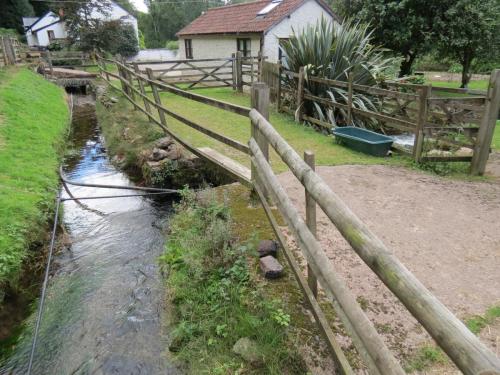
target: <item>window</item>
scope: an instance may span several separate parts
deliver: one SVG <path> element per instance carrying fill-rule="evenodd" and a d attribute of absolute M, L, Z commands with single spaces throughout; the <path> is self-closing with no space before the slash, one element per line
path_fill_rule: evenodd
<path fill-rule="evenodd" d="M 283 61 L 286 57 L 286 56 L 283 49 L 282 50 L 283 43 L 288 41 L 290 39 L 288 38 L 279 38 L 278 56 L 278 61 L 282 63 L 283 63 Z"/>
<path fill-rule="evenodd" d="M 55 39 L 55 34 L 53 30 L 48 30 L 47 32 L 49 40 L 50 41 L 54 39 Z"/>
<path fill-rule="evenodd" d="M 281 3 L 282 0 L 274 0 L 269 4 L 267 5 L 257 13 L 257 16 L 263 16 L 267 14 Z"/>
<path fill-rule="evenodd" d="M 190 39 L 185 39 L 185 55 L 186 59 L 193 59 L 193 53 L 192 44 L 192 40 Z"/>
<path fill-rule="evenodd" d="M 249 38 L 238 38 L 237 41 L 237 51 L 243 52 L 242 53 L 243 57 L 250 57 L 251 55 L 251 39 Z"/>

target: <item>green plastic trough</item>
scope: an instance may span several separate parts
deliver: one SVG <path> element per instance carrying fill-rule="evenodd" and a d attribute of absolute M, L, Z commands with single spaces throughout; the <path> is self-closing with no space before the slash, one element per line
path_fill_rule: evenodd
<path fill-rule="evenodd" d="M 357 151 L 369 154 L 375 156 L 386 156 L 392 145 L 393 139 L 387 136 L 375 132 L 360 128 L 348 126 L 349 127 L 343 127 L 335 128 L 333 131 L 337 141 Z"/>

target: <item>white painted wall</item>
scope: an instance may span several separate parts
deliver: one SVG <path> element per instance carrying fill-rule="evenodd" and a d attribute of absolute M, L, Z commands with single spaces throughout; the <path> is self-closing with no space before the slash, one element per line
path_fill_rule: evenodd
<path fill-rule="evenodd" d="M 216 35 L 184 36 L 179 38 L 179 44 L 178 59 L 186 59 L 185 50 L 185 39 L 191 39 L 192 41 L 193 58 L 196 59 L 219 58 L 226 58 L 237 52 L 237 38 L 251 38 L 251 55 L 256 57 L 260 49 L 260 39 L 261 33 L 257 34 L 226 35 Z"/>
<path fill-rule="evenodd" d="M 265 33 L 264 40 L 263 55 L 267 57 L 267 61 L 275 63 L 278 61 L 279 53 L 279 38 L 289 38 L 292 33 L 292 27 L 297 32 L 298 32 L 308 25 L 315 25 L 322 16 L 329 21 L 333 21 L 333 17 L 322 7 L 315 0 L 309 0 L 296 10 L 287 18 L 286 18 Z"/>
<path fill-rule="evenodd" d="M 333 21 L 333 17 L 322 7 L 314 0 L 309 0 L 296 10 L 289 16 L 273 27 L 265 33 L 264 38 L 263 55 L 268 57 L 267 61 L 274 62 L 278 62 L 279 52 L 279 38 L 289 38 L 292 33 L 292 28 L 297 32 L 309 25 L 314 24 L 323 17 L 329 21 Z M 195 59 L 230 57 L 232 53 L 237 51 L 236 38 L 251 37 L 251 48 L 253 56 L 257 56 L 260 49 L 260 42 L 261 34 L 233 35 L 202 35 L 184 36 L 179 38 L 179 59 L 185 59 L 185 54 L 184 39 L 192 39 L 193 57 Z"/>
<path fill-rule="evenodd" d="M 59 20 L 59 18 L 56 14 L 51 12 L 44 17 L 38 22 L 33 26 L 33 29 L 26 32 L 27 42 L 29 46 L 48 46 L 50 42 L 48 34 L 48 31 L 54 31 L 54 38 L 66 38 L 67 36 L 65 28 L 63 23 L 59 22 L 52 25 L 49 25 Z M 33 30 L 38 30 L 39 31 L 35 31 L 33 34 Z M 51 26 L 44 27 L 48 25 Z"/>

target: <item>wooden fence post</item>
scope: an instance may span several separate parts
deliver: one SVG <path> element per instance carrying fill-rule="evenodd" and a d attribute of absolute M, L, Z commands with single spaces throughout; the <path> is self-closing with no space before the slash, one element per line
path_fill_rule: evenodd
<path fill-rule="evenodd" d="M 116 65 L 119 78 L 120 77 L 119 81 L 122 88 L 123 93 L 127 95 L 128 95 L 128 89 L 124 81 L 125 79 L 123 70 L 119 63 L 120 59 L 120 55 L 116 55 L 115 60 L 116 58 Z"/>
<path fill-rule="evenodd" d="M 297 94 L 296 108 L 295 115 L 295 122 L 301 122 L 302 118 L 303 108 L 304 82 L 304 67 L 300 67 L 298 79 Z"/>
<path fill-rule="evenodd" d="M 152 115 L 151 111 L 150 104 L 146 98 L 145 99 L 146 94 L 143 83 L 142 78 L 140 74 L 140 70 L 136 62 L 132 65 L 134 66 L 134 71 L 136 74 L 136 76 L 140 91 L 143 96 L 143 101 L 145 109 L 148 114 Z M 154 121 L 149 115 L 148 118 L 149 122 L 154 122 Z"/>
<path fill-rule="evenodd" d="M 16 65 L 16 61 L 14 49 L 12 45 L 12 43 L 11 38 L 7 37 L 3 37 L 3 50 L 6 63 L 6 65 Z"/>
<path fill-rule="evenodd" d="M 305 200 L 306 218 L 306 222 L 307 226 L 312 234 L 317 238 L 316 219 L 316 202 L 308 192 L 305 188 Z M 312 269 L 308 263 L 307 269 L 308 281 L 309 287 L 316 298 L 318 294 L 318 284 L 317 279 Z M 310 168 L 314 171 L 315 169 L 315 156 L 314 152 L 305 149 L 304 154 L 304 160 Z"/>
<path fill-rule="evenodd" d="M 423 131 L 427 120 L 428 108 L 428 100 L 431 96 L 432 87 L 431 85 L 427 85 L 421 87 L 419 94 L 419 102 L 417 122 L 415 132 L 415 137 L 413 151 L 413 155 L 414 159 L 417 163 L 421 161 L 421 157 L 423 149 L 424 137 L 424 133 Z"/>
<path fill-rule="evenodd" d="M 242 59 L 242 53 L 243 52 L 239 51 L 236 54 L 236 77 L 237 77 L 236 81 L 236 85 L 238 92 L 243 92 L 243 78 Z"/>
<path fill-rule="evenodd" d="M 49 63 L 50 75 L 53 76 L 53 66 L 51 54 L 50 50 L 47 50 L 46 54 L 48 65 Z"/>
<path fill-rule="evenodd" d="M 277 112 L 280 112 L 281 108 L 281 75 L 282 67 L 281 62 L 278 62 L 277 65 L 277 76 L 276 95 L 276 106 Z"/>
<path fill-rule="evenodd" d="M 255 82 L 251 88 L 251 107 L 256 109 L 265 119 L 269 120 L 269 111 L 270 91 L 268 86 L 264 83 L 260 82 Z M 251 122 L 251 137 L 255 139 L 266 160 L 269 161 L 269 145 L 265 137 L 261 133 L 253 122 Z M 254 181 L 257 179 L 257 172 L 254 165 L 252 163 L 251 172 L 251 180 Z M 266 188 L 264 193 L 268 199 L 269 197 Z"/>
<path fill-rule="evenodd" d="M 486 166 L 489 156 L 490 148 L 500 108 L 500 69 L 494 69 L 491 74 L 487 94 L 484 112 L 479 129 L 474 149 L 470 171 L 472 175 L 483 175 L 485 171 Z"/>
<path fill-rule="evenodd" d="M 347 105 L 348 105 L 347 111 L 348 109 L 347 118 L 347 126 L 351 126 L 352 124 L 352 107 L 353 103 L 352 99 L 353 95 L 353 76 L 352 72 L 349 72 L 348 77 L 348 101 Z"/>
<path fill-rule="evenodd" d="M 232 87 L 235 92 L 237 89 L 237 81 L 236 62 L 236 54 L 234 53 L 233 52 L 231 56 L 232 60 Z"/>
<path fill-rule="evenodd" d="M 264 58 L 261 51 L 259 51 L 258 54 L 258 81 L 261 82 L 262 82 L 263 69 L 264 59 Z"/>
<path fill-rule="evenodd" d="M 147 68 L 146 70 L 148 78 L 149 78 L 152 91 L 155 102 L 156 103 L 159 116 L 161 124 L 165 127 L 167 127 L 167 122 L 165 117 L 165 113 L 160 108 L 162 104 L 161 99 L 159 95 L 158 90 L 154 83 L 151 81 L 154 81 L 154 77 L 153 72 L 151 68 Z"/>

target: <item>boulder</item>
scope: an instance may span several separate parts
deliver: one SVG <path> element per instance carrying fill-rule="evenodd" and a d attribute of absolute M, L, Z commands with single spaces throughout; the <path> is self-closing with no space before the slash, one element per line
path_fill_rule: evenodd
<path fill-rule="evenodd" d="M 158 148 L 166 150 L 175 142 L 169 137 L 162 137 L 155 142 L 155 146 Z"/>
<path fill-rule="evenodd" d="M 275 279 L 281 277 L 283 273 L 283 268 L 276 258 L 270 255 L 260 258 L 260 267 L 265 277 L 269 279 Z"/>
<path fill-rule="evenodd" d="M 240 339 L 233 345 L 232 351 L 240 356 L 247 362 L 253 365 L 258 365 L 262 364 L 262 356 L 260 355 L 258 346 L 256 342 L 246 337 Z"/>
<path fill-rule="evenodd" d="M 171 160 L 177 160 L 181 158 L 182 156 L 182 149 L 178 146 L 174 144 L 170 146 L 167 151 L 161 150 L 164 151 L 167 158 Z"/>
<path fill-rule="evenodd" d="M 258 251 L 259 257 L 264 257 L 270 255 L 274 257 L 278 256 L 277 255 L 278 245 L 276 241 L 270 240 L 261 240 L 258 247 Z"/>
<path fill-rule="evenodd" d="M 168 158 L 168 152 L 162 149 L 154 147 L 152 151 L 150 155 L 149 154 L 149 159 L 152 161 L 158 161 L 163 159 Z"/>

